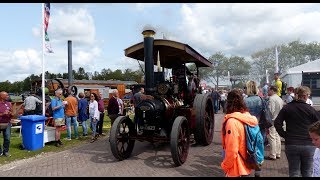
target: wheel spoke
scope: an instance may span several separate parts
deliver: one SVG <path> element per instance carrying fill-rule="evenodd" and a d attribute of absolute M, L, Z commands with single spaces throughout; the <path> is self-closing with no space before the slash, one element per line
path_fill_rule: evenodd
<path fill-rule="evenodd" d="M 130 132 L 135 132 L 131 129 L 130 131 L 130 128 L 135 128 L 129 124 L 131 120 L 125 117 L 121 117 L 118 121 L 116 120 L 115 128 L 110 131 L 115 134 L 115 137 L 112 139 L 110 139 L 111 145 L 111 149 L 113 154 L 117 159 L 121 160 L 125 159 L 129 157 L 133 149 L 134 145 L 134 140 L 130 139 Z"/>

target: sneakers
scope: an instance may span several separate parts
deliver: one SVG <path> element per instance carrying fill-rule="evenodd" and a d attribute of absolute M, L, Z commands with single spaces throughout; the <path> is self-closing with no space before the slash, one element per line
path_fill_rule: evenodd
<path fill-rule="evenodd" d="M 60 141 L 62 140 L 57 140 L 59 141 L 56 141 L 55 146 L 57 147 L 59 147 L 64 144 Z"/>
<path fill-rule="evenodd" d="M 83 134 L 83 137 L 87 137 L 89 135 L 87 134 Z"/>
<path fill-rule="evenodd" d="M 104 133 L 99 134 L 102 136 L 106 136 L 106 134 Z"/>
<path fill-rule="evenodd" d="M 5 154 L 4 152 L 2 156 L 11 157 L 11 155 L 7 152 L 5 152 Z"/>
<path fill-rule="evenodd" d="M 97 138 L 92 138 L 90 142 L 91 143 L 93 143 L 96 139 Z"/>
<path fill-rule="evenodd" d="M 64 140 L 71 141 L 71 138 L 64 138 Z"/>
<path fill-rule="evenodd" d="M 62 140 L 58 140 L 58 142 L 61 146 L 62 145 L 64 144 L 60 141 Z"/>
<path fill-rule="evenodd" d="M 276 160 L 276 158 L 272 158 L 268 156 L 264 158 L 267 160 Z"/>
<path fill-rule="evenodd" d="M 57 147 L 60 147 L 61 146 L 58 141 L 55 143 L 56 148 Z"/>

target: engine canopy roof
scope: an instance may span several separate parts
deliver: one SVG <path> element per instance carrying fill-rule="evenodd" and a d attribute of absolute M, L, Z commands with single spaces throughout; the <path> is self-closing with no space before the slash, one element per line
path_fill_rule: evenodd
<path fill-rule="evenodd" d="M 153 52 L 154 62 L 155 66 L 157 64 L 158 52 L 159 50 L 160 62 L 161 66 L 167 68 L 171 68 L 175 67 L 180 64 L 191 63 L 195 63 L 197 67 L 212 67 L 212 63 L 196 51 L 191 47 L 189 45 L 174 41 L 161 39 L 155 39 L 154 42 L 154 47 Z M 125 56 L 142 61 L 144 61 L 144 42 L 139 42 L 141 43 L 136 44 L 125 49 Z"/>

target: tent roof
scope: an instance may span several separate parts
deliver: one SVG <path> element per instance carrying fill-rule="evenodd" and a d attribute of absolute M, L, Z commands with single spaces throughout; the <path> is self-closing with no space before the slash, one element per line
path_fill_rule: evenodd
<path fill-rule="evenodd" d="M 320 70 L 320 59 L 316 59 L 318 60 L 311 61 L 307 63 L 299 65 L 295 67 L 293 67 L 287 70 L 286 74 L 302 73 L 302 71 L 307 72 L 319 72 Z"/>

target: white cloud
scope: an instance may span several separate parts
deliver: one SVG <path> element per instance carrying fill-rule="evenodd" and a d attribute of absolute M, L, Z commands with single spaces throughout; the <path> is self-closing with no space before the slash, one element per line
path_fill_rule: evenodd
<path fill-rule="evenodd" d="M 27 49 L 25 50 L 16 50 L 11 52 L 5 51 L 1 51 L 0 53 L 0 57 L 2 65 L 2 69 L 0 72 L 0 82 L 8 80 L 11 82 L 24 80 L 28 75 L 34 74 L 38 75 L 41 71 L 42 64 L 41 63 L 40 55 L 36 50 L 32 49 Z"/>
<path fill-rule="evenodd" d="M 118 69 L 122 70 L 129 69 L 133 69 L 131 70 L 135 71 L 140 69 L 139 62 L 143 68 L 144 66 L 144 65 L 142 61 L 140 61 L 138 62 L 137 60 L 123 56 L 121 57 L 117 57 L 115 61 L 109 62 L 107 67 L 103 67 L 106 69 L 110 68 L 110 69 L 114 70 Z"/>
<path fill-rule="evenodd" d="M 49 62 L 55 62 L 55 66 L 48 65 L 48 71 L 54 73 L 60 73 L 67 72 L 68 68 L 68 53 L 67 44 L 68 40 L 72 40 L 72 69 L 76 70 L 80 67 L 84 67 L 86 71 L 92 71 L 96 68 L 99 63 L 97 60 L 101 55 L 101 49 L 99 46 L 99 42 L 96 38 L 96 32 L 94 20 L 92 16 L 89 11 L 85 8 L 81 6 L 81 8 L 74 8 L 67 6 L 56 11 L 50 22 L 51 26 L 48 31 L 48 32 L 51 37 L 52 47 L 55 53 L 48 55 Z"/>
<path fill-rule="evenodd" d="M 246 4 L 228 3 L 208 4 L 203 3 L 199 4 L 182 4 L 180 11 L 181 17 L 175 17 L 182 21 L 172 22 L 168 18 L 168 24 L 175 24 L 171 26 L 160 26 L 157 21 L 145 22 L 143 15 L 136 19 L 128 19 L 135 22 L 136 27 L 118 27 L 121 28 L 131 28 L 140 30 L 144 24 L 149 24 L 155 27 L 156 31 L 156 38 L 162 38 L 162 32 L 168 39 L 188 44 L 206 57 L 218 51 L 222 51 L 225 55 L 237 55 L 247 57 L 254 52 L 277 44 L 290 42 L 299 39 L 306 42 L 315 41 L 320 41 L 320 31 L 317 19 L 320 19 L 320 4 L 300 4 L 294 3 L 290 4 L 278 3 L 274 4 L 252 3 Z M 103 68 L 112 70 L 129 68 L 135 70 L 140 69 L 139 64 L 136 60 L 115 54 L 108 49 L 102 49 L 105 39 L 97 39 L 95 20 L 88 8 L 101 5 L 89 4 L 54 4 L 54 8 L 52 8 L 48 32 L 51 43 L 54 53 L 45 55 L 45 70 L 54 73 L 63 73 L 68 71 L 68 56 L 67 41 L 72 39 L 73 69 L 76 70 L 81 66 L 88 72 L 101 71 Z M 32 74 L 39 75 L 42 71 L 42 51 L 36 48 L 33 48 L 26 48 L 14 50 L 0 50 L 0 60 L 2 64 L 2 69 L 0 72 L 0 82 L 7 80 L 13 81 L 22 80 Z M 138 3 L 131 6 L 142 13 L 152 11 L 162 5 L 161 3 Z M 41 25 L 39 24 L 31 29 L 31 33 L 36 37 L 35 41 L 39 42 L 41 35 Z M 169 15 L 165 14 L 162 18 L 166 19 Z M 104 4 L 107 6 L 113 5 L 111 4 Z M 119 13 L 126 13 L 119 10 Z M 113 6 L 117 8 L 118 4 Z M 138 35 L 140 39 L 142 35 Z M 133 40 L 128 39 L 128 42 Z"/>
<path fill-rule="evenodd" d="M 136 3 L 135 5 L 137 10 L 139 11 L 143 11 L 147 8 L 151 8 L 161 5 L 161 3 Z"/>
<path fill-rule="evenodd" d="M 91 15 L 87 9 L 85 9 L 85 5 L 82 5 L 77 8 L 69 6 L 56 7 L 54 13 L 50 18 L 48 32 L 50 40 L 54 53 L 49 54 L 45 54 L 44 59 L 45 71 L 49 71 L 51 73 L 68 73 L 68 54 L 67 41 L 72 40 L 72 68 L 77 71 L 79 67 L 83 67 L 89 71 L 93 71 L 100 66 L 100 62 L 96 59 L 99 59 L 101 55 L 101 48 L 99 47 L 99 43 L 96 38 L 96 31 L 93 17 Z M 19 49 L 21 50 L 3 51 L 0 50 L 0 57 L 2 64 L 2 71 L 0 71 L 0 82 L 7 80 L 11 81 L 11 82 L 23 80 L 32 74 L 39 75 L 42 73 L 42 51 L 31 49 Z M 34 36 L 38 39 L 42 37 L 40 24 L 31 29 Z"/>
<path fill-rule="evenodd" d="M 90 14 L 87 9 L 82 8 L 78 9 L 72 8 L 61 9 L 57 10 L 55 15 L 50 20 L 48 32 L 51 37 L 53 43 L 66 43 L 69 39 L 78 44 L 91 46 L 96 43 L 96 33 L 94 21 L 93 17 Z"/>
<path fill-rule="evenodd" d="M 254 52 L 273 45 L 283 43 L 287 43 L 299 39 L 306 42 L 315 41 L 320 41 L 320 30 L 318 29 L 319 23 L 315 20 L 320 18 L 320 12 L 314 11 L 310 11 L 310 7 L 318 7 L 313 9 L 319 9 L 319 5 L 315 4 L 286 4 L 282 3 L 270 4 L 265 4 L 261 3 L 255 4 L 251 3 L 247 4 L 202 4 L 183 4 L 181 10 L 182 21 L 179 27 L 180 34 L 189 41 L 191 46 L 195 46 L 207 52 L 214 53 L 218 51 L 231 55 L 247 56 Z"/>

